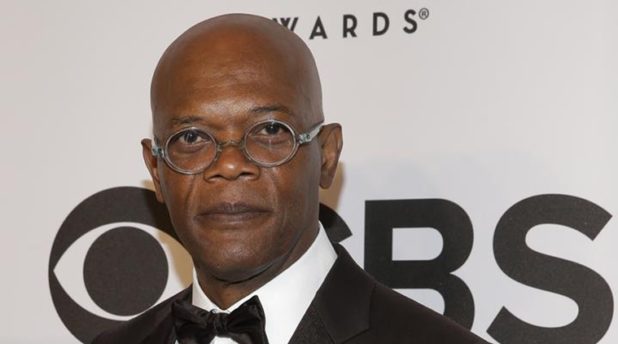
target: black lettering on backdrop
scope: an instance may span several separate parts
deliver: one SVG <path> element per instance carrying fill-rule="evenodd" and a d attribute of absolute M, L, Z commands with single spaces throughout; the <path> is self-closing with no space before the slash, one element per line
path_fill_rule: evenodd
<path fill-rule="evenodd" d="M 458 277 L 450 273 L 463 265 L 471 252 L 473 241 L 473 229 L 470 219 L 463 209 L 451 201 L 440 199 L 418 199 L 414 200 L 388 200 L 366 201 L 365 206 L 365 269 L 378 280 L 393 288 L 428 288 L 438 291 L 444 299 L 445 309 L 443 314 L 470 329 L 474 318 L 474 303 L 472 295 L 466 284 Z M 443 250 L 436 259 L 421 261 L 392 261 L 392 244 L 393 228 L 431 227 L 439 231 L 443 239 Z"/>
<path fill-rule="evenodd" d="M 311 33 L 309 39 L 314 39 L 315 36 L 322 36 L 322 38 L 327 39 L 327 35 L 321 20 L 319 16 L 318 16 L 315 23 Z"/>
<path fill-rule="evenodd" d="M 388 31 L 390 23 L 388 15 L 382 12 L 374 12 L 373 15 L 373 36 L 377 36 L 385 34 Z M 383 28 L 379 29 L 378 30 L 379 18 L 382 18 L 383 24 Z"/>
<path fill-rule="evenodd" d="M 298 17 L 290 18 L 292 17 L 282 17 L 278 19 L 276 18 L 272 18 L 273 21 L 277 22 L 291 31 L 294 31 L 297 23 L 298 21 Z"/>
<path fill-rule="evenodd" d="M 503 272 L 515 280 L 524 284 L 563 295 L 575 301 L 580 309 L 575 321 L 562 327 L 550 328 L 536 326 L 519 319 L 507 309 L 503 307 L 486 332 L 502 344 L 517 343 L 541 343 L 546 344 L 561 343 L 580 344 L 597 343 L 607 331 L 610 325 L 613 313 L 613 299 L 611 290 L 606 282 L 599 274 L 583 265 L 534 251 L 527 246 L 525 240 L 527 232 L 536 225 L 545 224 L 558 224 L 572 228 L 584 234 L 593 241 L 612 216 L 609 213 L 590 201 L 566 195 L 539 195 L 518 202 L 503 215 L 496 228 L 494 239 L 494 252 L 496 260 Z"/>
<path fill-rule="evenodd" d="M 418 11 L 414 9 L 408 9 L 403 12 L 403 16 L 391 14 L 390 16 L 384 12 L 371 12 L 372 22 L 372 26 L 371 31 L 373 36 L 383 36 L 389 31 L 392 17 L 396 20 L 393 24 L 399 27 L 401 19 L 404 21 L 401 27 L 404 33 L 411 34 L 417 31 L 419 24 L 418 17 L 422 20 L 426 20 L 428 15 L 428 10 L 424 8 Z M 273 21 L 278 23 L 291 31 L 295 32 L 299 22 L 311 22 L 309 38 L 311 40 L 317 37 L 328 39 L 326 27 L 329 26 L 329 21 L 324 22 L 320 15 L 310 18 L 305 18 L 297 16 L 293 17 L 292 16 L 272 17 Z M 350 37 L 356 38 L 366 30 L 358 30 L 365 25 L 369 25 L 369 20 L 364 21 L 361 16 L 360 22 L 358 15 L 348 13 L 341 16 L 342 39 Z M 305 25 L 301 25 L 302 31 L 306 30 Z M 330 16 L 329 19 L 333 20 Z"/>
<path fill-rule="evenodd" d="M 353 37 L 357 37 L 356 33 L 355 32 L 357 25 L 357 18 L 353 15 L 349 14 L 345 14 L 343 17 L 343 38 L 347 38 L 348 34 L 349 34 Z"/>
<path fill-rule="evenodd" d="M 416 15 L 416 11 L 412 9 L 408 9 L 404 14 L 404 20 L 411 25 L 409 26 L 411 27 L 404 26 L 403 31 L 409 34 L 414 33 L 417 29 L 417 23 L 413 17 Z"/>

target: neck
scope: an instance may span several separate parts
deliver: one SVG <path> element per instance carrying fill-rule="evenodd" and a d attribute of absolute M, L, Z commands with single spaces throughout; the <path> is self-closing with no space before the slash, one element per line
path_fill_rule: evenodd
<path fill-rule="evenodd" d="M 317 236 L 317 229 L 307 234 L 303 235 L 287 255 L 277 258 L 270 264 L 260 269 L 258 273 L 244 279 L 238 280 L 225 279 L 210 273 L 207 268 L 196 262 L 195 266 L 199 285 L 201 289 L 207 297 L 221 309 L 225 310 L 263 286 L 284 271 L 301 257 L 309 248 Z"/>

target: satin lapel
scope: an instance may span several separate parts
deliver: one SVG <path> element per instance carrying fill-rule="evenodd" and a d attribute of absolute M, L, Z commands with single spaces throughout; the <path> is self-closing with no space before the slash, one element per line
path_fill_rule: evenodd
<path fill-rule="evenodd" d="M 192 293 L 192 287 L 191 286 L 168 302 L 167 301 L 165 306 L 161 308 L 160 312 L 159 319 L 153 327 L 151 333 L 147 334 L 140 344 L 176 344 L 176 336 L 174 328 L 174 321 L 171 310 L 171 305 L 174 301 L 179 299 L 190 300 Z"/>
<path fill-rule="evenodd" d="M 289 344 L 320 343 L 342 343 L 369 328 L 370 306 L 371 298 L 376 282 L 358 266 L 342 246 L 334 244 L 338 257 L 303 318 Z"/>

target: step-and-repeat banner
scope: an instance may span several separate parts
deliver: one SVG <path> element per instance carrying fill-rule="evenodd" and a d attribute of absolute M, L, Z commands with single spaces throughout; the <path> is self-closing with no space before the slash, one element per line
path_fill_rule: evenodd
<path fill-rule="evenodd" d="M 206 18 L 228 12 L 247 12 L 269 17 L 298 34 L 314 52 L 322 78 L 327 121 L 343 124 L 345 146 L 335 185 L 322 193 L 322 218 L 334 238 L 347 247 L 357 261 L 382 282 L 461 323 L 492 343 L 618 343 L 615 302 L 618 291 L 618 221 L 618 19 L 618 1 L 393 1 L 371 2 L 347 1 L 89 1 L 65 0 L 61 1 L 2 1 L 0 8 L 0 91 L 2 239 L 0 262 L 2 269 L 0 343 L 88 343 L 100 330 L 126 321 L 189 284 L 191 273 L 190 259 L 175 237 L 164 207 L 156 202 L 141 155 L 140 138 L 150 137 L 149 82 L 159 57 L 170 42 L 190 26 Z"/>

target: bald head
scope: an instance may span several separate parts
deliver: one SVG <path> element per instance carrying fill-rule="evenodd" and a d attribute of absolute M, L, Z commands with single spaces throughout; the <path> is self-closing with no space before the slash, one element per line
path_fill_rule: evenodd
<path fill-rule="evenodd" d="M 226 91 L 232 96 L 253 93 L 256 106 L 279 106 L 293 112 L 300 124 L 321 122 L 323 118 L 320 82 L 315 62 L 309 49 L 299 37 L 286 28 L 267 18 L 243 14 L 229 14 L 208 19 L 188 29 L 170 45 L 161 58 L 154 74 L 151 87 L 151 103 L 156 134 L 172 116 L 184 114 L 222 109 Z M 262 93 L 267 98 L 276 94 L 290 103 L 284 105 L 275 99 L 258 99 Z M 215 95 L 219 104 L 210 104 L 206 101 Z M 238 101 L 238 97 L 231 97 L 228 101 Z M 226 104 L 239 106 L 243 104 Z"/>

